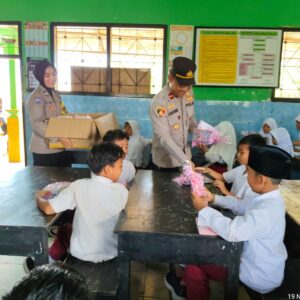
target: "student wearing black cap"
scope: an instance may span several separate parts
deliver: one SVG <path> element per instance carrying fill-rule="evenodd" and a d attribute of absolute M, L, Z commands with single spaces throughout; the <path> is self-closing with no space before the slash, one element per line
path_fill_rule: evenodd
<path fill-rule="evenodd" d="M 282 284 L 284 273 L 285 261 L 287 257 L 287 252 L 283 242 L 285 231 L 285 205 L 277 186 L 283 178 L 289 178 L 292 164 L 292 157 L 282 149 L 272 146 L 251 146 L 247 168 L 248 182 L 253 191 L 261 195 L 255 198 L 239 200 L 232 198 L 227 199 L 213 195 L 207 191 L 207 198 L 192 195 L 194 208 L 198 211 L 198 225 L 211 227 L 219 236 L 229 241 L 234 242 L 244 241 L 244 245 L 241 257 L 239 279 L 249 288 L 263 294 L 271 291 Z M 188 265 L 184 272 L 184 280 L 186 284 L 187 299 L 209 299 L 209 279 L 224 281 L 226 277 L 226 267 L 213 265 Z M 231 209 L 238 215 L 232 220 L 219 212 L 206 204 L 207 200 L 221 207 Z"/>
<path fill-rule="evenodd" d="M 67 112 L 59 95 L 55 90 L 55 86 L 57 78 L 56 68 L 45 59 L 37 63 L 35 67 L 34 74 L 40 85 L 29 95 L 28 105 L 30 120 L 32 128 L 32 134 L 29 148 L 33 155 L 33 165 L 40 166 L 70 166 L 69 154 L 62 149 L 50 149 L 44 136 L 45 136 L 48 121 L 50 117 L 56 117 Z M 60 140 L 66 148 L 70 148 L 72 145 L 69 139 L 65 139 L 61 138 Z"/>
<path fill-rule="evenodd" d="M 190 162 L 191 156 L 190 146 L 188 144 L 188 130 L 192 131 L 197 125 L 195 118 L 194 105 L 194 100 L 191 86 L 195 84 L 194 74 L 196 67 L 195 63 L 190 59 L 183 57 L 176 57 L 173 61 L 169 72 L 167 85 L 153 98 L 150 108 L 150 116 L 153 128 L 153 137 L 152 152 L 154 164 L 160 168 L 176 168 Z"/>

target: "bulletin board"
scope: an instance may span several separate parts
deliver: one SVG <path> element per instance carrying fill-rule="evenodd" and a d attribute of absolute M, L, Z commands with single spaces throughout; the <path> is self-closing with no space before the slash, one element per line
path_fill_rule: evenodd
<path fill-rule="evenodd" d="M 277 87 L 279 80 L 280 62 L 282 42 L 282 30 L 260 29 L 253 29 L 249 28 L 245 29 L 231 28 L 204 28 L 197 27 L 195 30 L 195 40 L 194 55 L 197 68 L 195 75 L 196 85 L 203 86 L 231 86 L 254 87 Z"/>

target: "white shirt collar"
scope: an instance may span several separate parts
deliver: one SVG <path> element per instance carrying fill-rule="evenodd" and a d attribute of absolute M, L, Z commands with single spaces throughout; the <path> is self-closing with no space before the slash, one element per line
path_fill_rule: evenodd
<path fill-rule="evenodd" d="M 114 182 L 110 179 L 106 177 L 94 174 L 95 173 L 91 172 L 91 179 L 97 181 L 99 181 L 105 183 L 111 183 Z"/>

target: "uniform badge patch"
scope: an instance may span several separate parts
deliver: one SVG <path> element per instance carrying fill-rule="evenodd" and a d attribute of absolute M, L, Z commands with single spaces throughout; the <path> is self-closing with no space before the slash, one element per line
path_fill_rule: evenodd
<path fill-rule="evenodd" d="M 174 123 L 173 128 L 177 130 L 178 128 L 179 130 L 179 124 L 175 124 Z"/>
<path fill-rule="evenodd" d="M 157 112 L 157 113 L 159 117 L 163 117 L 166 113 L 166 108 L 162 107 L 158 107 Z"/>
<path fill-rule="evenodd" d="M 36 104 L 38 104 L 42 103 L 42 99 L 38 98 L 37 98 L 34 100 Z"/>
<path fill-rule="evenodd" d="M 169 104 L 168 107 L 170 109 L 174 108 L 176 106 L 173 104 Z"/>

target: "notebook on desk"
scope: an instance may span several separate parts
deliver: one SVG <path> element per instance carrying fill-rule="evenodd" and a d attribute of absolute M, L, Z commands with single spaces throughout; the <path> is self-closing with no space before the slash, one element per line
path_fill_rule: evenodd
<path fill-rule="evenodd" d="M 204 226 L 202 226 L 198 225 L 198 218 L 194 219 L 196 220 L 196 224 L 198 229 L 198 231 L 200 235 L 204 235 L 217 236 L 218 234 L 208 227 Z"/>

